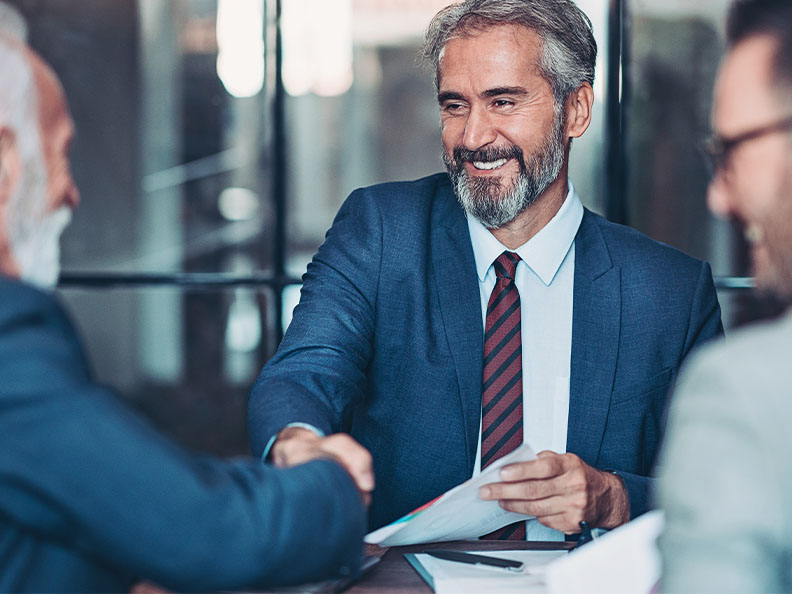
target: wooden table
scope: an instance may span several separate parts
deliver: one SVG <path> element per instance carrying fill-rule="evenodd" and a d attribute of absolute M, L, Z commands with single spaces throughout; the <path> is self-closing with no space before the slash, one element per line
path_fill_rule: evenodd
<path fill-rule="evenodd" d="M 375 545 L 366 545 L 366 555 L 382 556 L 381 562 L 346 591 L 351 594 L 378 593 L 408 594 L 413 593 L 432 593 L 431 589 L 403 557 L 403 553 L 419 553 L 435 548 L 443 549 L 477 551 L 514 550 L 570 550 L 575 544 L 570 542 L 504 541 L 465 540 L 449 542 L 396 547 L 384 549 Z"/>

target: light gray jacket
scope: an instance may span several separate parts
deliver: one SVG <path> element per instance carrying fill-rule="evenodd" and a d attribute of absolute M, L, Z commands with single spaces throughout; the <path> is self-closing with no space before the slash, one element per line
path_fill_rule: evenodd
<path fill-rule="evenodd" d="M 670 414 L 668 434 L 660 468 L 660 503 L 666 510 L 667 526 L 660 542 L 664 565 L 663 591 L 670 592 L 792 592 L 792 311 L 778 321 L 762 323 L 737 332 L 697 353 L 682 372 Z"/>

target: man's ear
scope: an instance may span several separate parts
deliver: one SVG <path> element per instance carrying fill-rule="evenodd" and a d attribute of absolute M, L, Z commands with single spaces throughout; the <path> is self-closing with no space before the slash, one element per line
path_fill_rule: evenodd
<path fill-rule="evenodd" d="M 566 131 L 565 136 L 568 138 L 577 138 L 583 135 L 591 123 L 594 97 L 593 89 L 588 82 L 584 82 L 580 87 L 570 94 L 566 103 Z"/>
<path fill-rule="evenodd" d="M 4 210 L 8 203 L 11 195 L 18 182 L 21 168 L 21 164 L 15 132 L 6 126 L 0 125 L 0 210 Z"/>

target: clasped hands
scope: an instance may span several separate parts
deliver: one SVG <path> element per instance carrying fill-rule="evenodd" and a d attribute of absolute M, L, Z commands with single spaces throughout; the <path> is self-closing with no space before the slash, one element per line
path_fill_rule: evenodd
<path fill-rule="evenodd" d="M 371 453 L 348 434 L 339 433 L 324 437 L 302 427 L 287 427 L 279 433 L 270 453 L 273 464 L 280 467 L 290 467 L 316 459 L 332 459 L 345 468 L 355 482 L 366 506 L 370 503 L 371 493 L 374 488 L 374 477 Z"/>
<path fill-rule="evenodd" d="M 588 465 L 574 454 L 559 454 L 549 451 L 538 453 L 536 460 L 506 465 L 499 471 L 502 482 L 485 485 L 479 492 L 481 499 L 498 501 L 503 509 L 534 516 L 543 524 L 566 533 L 579 532 L 579 522 L 583 520 L 596 527 L 612 528 L 629 521 L 629 500 L 621 479 L 614 474 L 598 470 Z M 271 459 L 276 466 L 289 467 L 319 458 L 333 459 L 344 467 L 354 480 L 367 505 L 375 484 L 371 454 L 348 434 L 338 434 L 322 437 L 307 429 L 289 426 L 279 433 L 271 452 Z"/>

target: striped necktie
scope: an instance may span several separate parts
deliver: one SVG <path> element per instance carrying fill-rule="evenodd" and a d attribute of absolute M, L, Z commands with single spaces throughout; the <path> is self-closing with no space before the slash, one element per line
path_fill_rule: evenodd
<path fill-rule="evenodd" d="M 515 273 L 520 257 L 516 253 L 505 251 L 494 262 L 496 282 L 488 303 L 485 328 L 483 373 L 481 470 L 517 448 L 523 441 L 523 397 L 520 298 L 515 282 Z M 483 536 L 487 539 L 525 540 L 525 521 L 520 521 Z"/>

